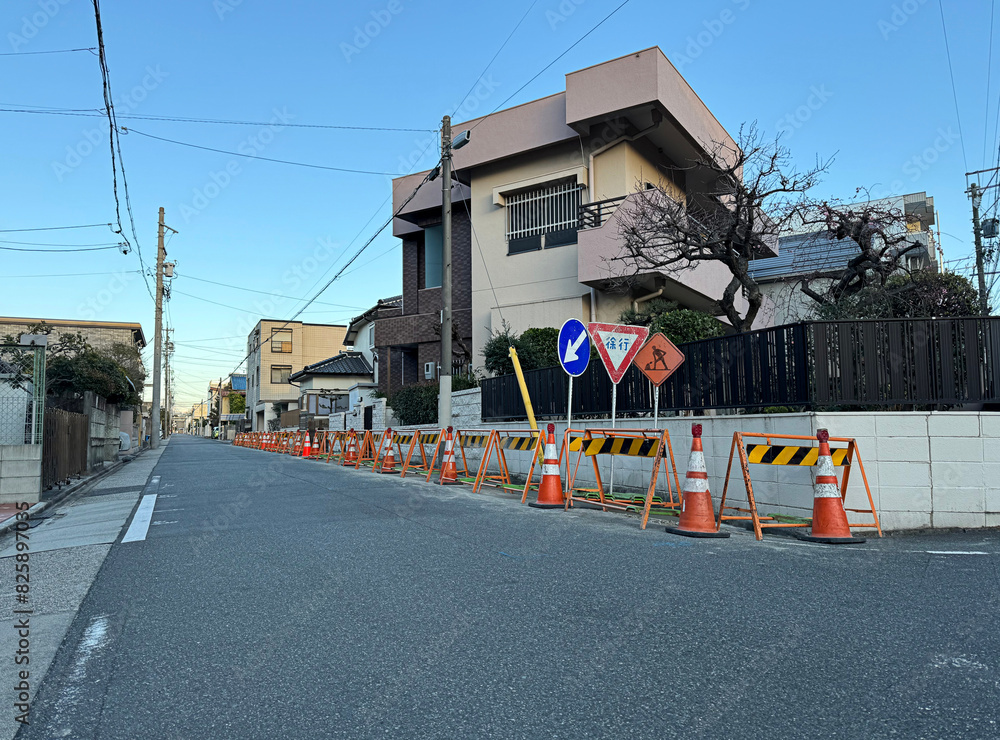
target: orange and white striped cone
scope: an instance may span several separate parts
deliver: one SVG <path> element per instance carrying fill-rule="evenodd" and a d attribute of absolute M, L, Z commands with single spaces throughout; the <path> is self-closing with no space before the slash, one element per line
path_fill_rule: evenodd
<path fill-rule="evenodd" d="M 828 544 L 858 544 L 866 542 L 865 538 L 852 537 L 830 451 L 828 430 L 820 429 L 817 433 L 819 448 L 814 487 L 814 502 L 811 532 L 809 535 L 801 534 L 797 536 L 803 540 Z"/>
<path fill-rule="evenodd" d="M 380 467 L 375 469 L 377 472 L 385 474 L 394 474 L 397 472 L 393 446 L 393 436 L 391 430 L 387 428 L 388 448 L 382 459 L 382 463 Z"/>
<path fill-rule="evenodd" d="M 356 444 L 356 435 L 352 428 L 349 433 L 347 450 L 342 461 L 342 466 L 357 466 L 358 452 Z"/>
<path fill-rule="evenodd" d="M 559 466 L 559 459 L 554 436 L 555 425 L 551 423 L 547 425 L 547 436 L 544 446 L 541 482 L 539 486 L 537 501 L 529 504 L 530 507 L 544 509 L 562 509 L 565 505 L 563 490 Z"/>
<path fill-rule="evenodd" d="M 449 426 L 446 431 L 441 471 L 438 482 L 441 485 L 457 485 L 461 483 L 457 478 L 457 467 L 456 467 L 452 434 L 453 428 Z"/>
<path fill-rule="evenodd" d="M 312 451 L 311 438 L 309 433 L 307 430 L 301 453 L 301 457 L 306 458 L 310 458 L 312 455 Z"/>
<path fill-rule="evenodd" d="M 700 538 L 729 538 L 731 533 L 720 531 L 717 527 L 714 509 L 707 478 L 707 472 L 702 443 L 702 424 L 692 424 L 692 444 L 682 496 L 682 503 L 678 526 L 664 528 L 669 533 Z"/>

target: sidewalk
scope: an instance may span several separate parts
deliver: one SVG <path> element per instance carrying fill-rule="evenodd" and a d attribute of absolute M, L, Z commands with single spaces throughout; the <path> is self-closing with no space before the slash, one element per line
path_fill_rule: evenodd
<path fill-rule="evenodd" d="M 130 462 L 102 475 L 95 481 L 93 476 L 56 501 L 37 504 L 30 520 L 30 609 L 31 693 L 33 698 L 80 606 L 107 555 L 129 517 L 167 443 L 156 450 L 147 450 Z M 7 657 L 14 654 L 18 632 L 11 628 L 17 595 L 12 587 L 0 592 L 0 612 L 7 623 L 0 632 L 0 653 Z M 11 688 L 16 684 L 13 660 L 4 659 L 0 665 L 0 685 L 7 687 L 0 694 L 9 707 L 0 721 L 0 740 L 12 739 L 17 729 L 10 707 Z M 15 541 L 12 532 L 0 535 L 0 570 L 4 573 L 3 582 L 13 584 Z"/>

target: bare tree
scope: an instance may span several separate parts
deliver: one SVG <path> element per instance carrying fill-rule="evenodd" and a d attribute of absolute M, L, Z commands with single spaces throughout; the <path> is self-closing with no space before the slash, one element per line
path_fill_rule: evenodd
<path fill-rule="evenodd" d="M 822 306 L 832 306 L 869 288 L 885 288 L 892 275 L 908 273 L 906 256 L 926 247 L 907 230 L 912 219 L 885 200 L 870 201 L 848 205 L 826 202 L 810 206 L 802 215 L 802 224 L 804 231 L 813 226 L 818 238 L 848 242 L 857 249 L 845 264 L 826 267 L 798 277 L 801 291 Z"/>
<path fill-rule="evenodd" d="M 676 274 L 704 260 L 724 263 L 732 277 L 717 302 L 717 309 L 739 333 L 750 330 L 765 298 L 750 272 L 752 259 L 773 254 L 780 234 L 790 228 L 799 216 L 807 192 L 816 185 L 830 163 L 818 163 L 814 168 L 800 172 L 792 166 L 790 152 L 777 141 L 766 141 L 754 123 L 740 128 L 737 144 L 714 142 L 707 153 L 689 169 L 709 185 L 704 192 L 692 192 L 684 204 L 675 200 L 662 188 L 640 192 L 621 216 L 622 253 L 611 260 L 623 263 L 624 270 L 614 270 L 626 279 L 656 270 Z M 746 311 L 741 315 L 737 300 L 739 295 L 746 299 Z"/>

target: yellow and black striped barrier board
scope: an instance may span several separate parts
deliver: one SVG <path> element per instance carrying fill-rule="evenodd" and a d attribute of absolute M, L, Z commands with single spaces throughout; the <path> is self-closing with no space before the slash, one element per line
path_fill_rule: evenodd
<path fill-rule="evenodd" d="M 656 457 L 660 439 L 625 437 L 604 437 L 587 440 L 580 438 L 571 439 L 570 446 L 570 451 L 579 451 L 582 447 L 585 455 L 590 456 L 605 454 L 645 457 Z"/>
<path fill-rule="evenodd" d="M 762 444 L 747 446 L 748 463 L 757 464 L 815 466 L 818 459 L 818 447 L 812 446 L 778 446 Z M 834 466 L 844 466 L 848 450 L 844 448 L 830 449 Z"/>
<path fill-rule="evenodd" d="M 538 436 L 530 436 L 528 437 L 506 437 L 499 440 L 501 448 L 507 450 L 523 451 L 532 450 L 537 444 Z"/>
<path fill-rule="evenodd" d="M 459 435 L 459 444 L 466 448 L 481 448 L 485 446 L 489 438 L 489 433 L 484 434 L 463 434 Z"/>
<path fill-rule="evenodd" d="M 404 433 L 402 434 L 394 433 L 394 443 L 402 445 L 412 443 L 413 433 L 410 433 Z"/>
<path fill-rule="evenodd" d="M 424 444 L 437 444 L 440 436 L 440 432 L 435 433 L 419 433 L 419 443 Z"/>

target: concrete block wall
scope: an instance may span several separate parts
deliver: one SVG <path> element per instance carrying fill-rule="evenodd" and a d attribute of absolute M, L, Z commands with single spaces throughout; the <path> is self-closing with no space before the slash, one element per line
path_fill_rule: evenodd
<path fill-rule="evenodd" d="M 691 442 L 691 423 L 701 423 L 710 487 L 717 505 L 722 493 L 734 431 L 814 437 L 818 429 L 827 428 L 833 437 L 854 437 L 883 530 L 1000 527 L 1000 412 L 847 412 L 843 413 L 755 414 L 729 416 L 671 417 L 660 420 L 660 427 L 669 430 L 679 478 L 682 486 Z M 751 465 L 751 479 L 760 512 L 810 516 L 813 501 L 812 470 L 795 466 Z M 479 419 L 480 393 L 476 389 L 453 393 L 453 426 L 457 429 L 528 429 L 527 423 L 483 424 Z M 615 459 L 615 489 L 644 491 L 650 481 L 652 460 L 620 457 Z M 868 501 L 860 466 L 855 464 L 850 477 L 846 506 L 866 509 Z M 734 455 L 727 502 L 739 505 L 747 501 L 738 460 Z M 532 454 L 511 451 L 506 456 L 512 474 L 526 475 Z M 618 428 L 652 429 L 652 419 L 619 420 Z M 592 467 L 586 459 L 579 469 L 578 480 L 582 486 L 594 482 Z M 572 427 L 610 427 L 609 420 L 574 422 Z M 601 473 L 607 484 L 611 458 L 600 457 Z M 470 467 L 479 465 L 481 450 L 467 450 Z M 567 425 L 556 422 L 556 441 L 561 443 Z M 865 514 L 850 514 L 851 521 L 869 521 Z M 664 488 L 662 474 L 657 486 Z"/>
<path fill-rule="evenodd" d="M 0 445 L 0 504 L 22 502 L 36 503 L 40 500 L 42 467 L 42 445 Z"/>

